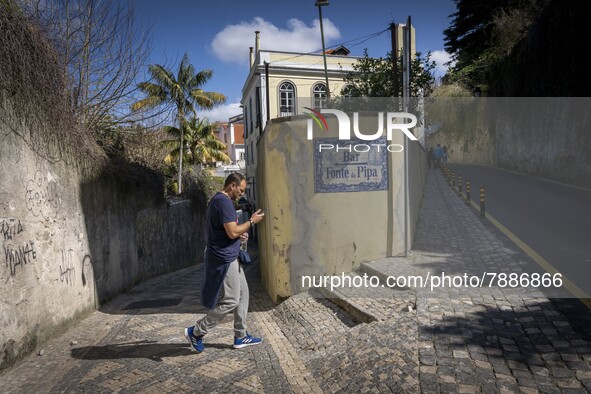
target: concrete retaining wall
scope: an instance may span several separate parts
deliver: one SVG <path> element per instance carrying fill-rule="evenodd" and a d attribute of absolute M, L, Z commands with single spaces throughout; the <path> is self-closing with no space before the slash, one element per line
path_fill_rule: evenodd
<path fill-rule="evenodd" d="M 409 142 L 408 146 L 409 154 L 409 188 L 410 234 L 411 238 L 410 243 L 410 249 L 412 249 L 414 239 L 414 235 L 419 216 L 420 207 L 422 202 L 428 170 L 427 163 L 427 153 L 423 146 L 416 142 Z"/>
<path fill-rule="evenodd" d="M 491 130 L 495 137 L 495 151 L 497 166 L 537 176 L 550 178 L 591 188 L 591 118 L 589 114 L 591 99 L 583 98 L 564 97 L 560 98 L 514 98 L 507 100 L 492 100 L 494 112 L 491 118 Z"/>
<path fill-rule="evenodd" d="M 338 124 L 335 117 L 326 117 L 328 127 L 314 135 L 314 141 L 307 139 L 308 117 L 295 116 L 290 119 L 277 119 L 268 124 L 257 146 L 258 155 L 257 178 L 257 207 L 269 209 L 265 219 L 258 225 L 260 264 L 263 284 L 272 298 L 278 300 L 303 291 L 302 276 L 338 274 L 354 270 L 363 262 L 391 256 L 399 256 L 405 254 L 404 173 L 404 154 L 399 151 L 371 157 L 364 155 L 356 156 L 344 150 L 329 154 L 328 158 L 318 153 L 314 143 L 325 142 L 337 143 Z M 409 172 L 410 197 L 409 238 L 411 238 L 419 208 L 427 169 L 425 153 L 417 142 L 409 142 L 408 152 L 411 156 Z M 359 118 L 360 130 L 377 130 L 377 120 L 375 116 Z M 404 135 L 399 131 L 388 144 L 404 145 Z M 378 180 L 383 183 L 377 189 L 364 182 Z M 330 190 L 325 190 L 324 178 L 335 182 Z M 374 175 L 365 169 L 371 168 L 379 168 Z M 358 185 L 354 191 L 349 185 Z M 341 141 L 346 146 L 349 141 Z"/>
<path fill-rule="evenodd" d="M 0 123 L 0 368 L 6 367 L 76 319 L 101 305 L 105 301 L 145 279 L 169 271 L 181 268 L 201 261 L 203 249 L 202 220 L 204 207 L 196 208 L 190 200 L 170 204 L 164 201 L 162 191 L 146 184 L 122 180 L 110 174 L 97 174 L 91 177 L 83 177 L 76 168 L 66 165 L 63 161 L 44 157 L 31 148 L 21 122 L 6 117 L 6 113 L 0 113 L 4 121 Z"/>
<path fill-rule="evenodd" d="M 448 147 L 450 163 L 457 163 L 490 165 L 588 187 L 591 187 L 591 135 L 588 131 L 591 127 L 591 119 L 588 114 L 588 109 L 591 105 L 591 98 L 554 97 L 552 98 L 484 98 L 478 99 L 482 104 L 469 106 L 468 99 L 448 99 L 444 101 L 451 114 L 433 119 L 435 123 L 439 122 L 442 128 L 428 138 L 428 146 L 434 146 L 439 143 Z M 469 112 L 469 116 L 460 116 L 461 111 Z"/>

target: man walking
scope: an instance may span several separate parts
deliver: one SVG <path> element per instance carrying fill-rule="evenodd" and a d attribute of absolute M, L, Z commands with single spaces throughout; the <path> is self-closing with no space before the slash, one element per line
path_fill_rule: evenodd
<path fill-rule="evenodd" d="M 437 146 L 434 151 L 434 153 L 435 169 L 440 168 L 442 156 L 443 156 L 443 151 L 440 144 L 437 144 Z"/>
<path fill-rule="evenodd" d="M 212 328 L 224 319 L 231 311 L 234 315 L 234 348 L 240 348 L 261 343 L 263 339 L 254 337 L 247 332 L 246 325 L 246 318 L 249 301 L 249 291 L 243 268 L 238 260 L 240 242 L 248 240 L 248 230 L 264 218 L 264 214 L 259 210 L 253 213 L 248 222 L 239 225 L 236 211 L 233 202 L 237 200 L 246 192 L 246 181 L 243 175 L 239 173 L 232 173 L 225 180 L 223 190 L 215 194 L 208 204 L 205 223 L 206 229 L 205 280 L 201 296 L 202 305 L 210 309 L 207 315 L 197 322 L 195 326 L 186 328 L 185 335 L 194 351 L 200 352 L 204 351 L 203 337 Z"/>

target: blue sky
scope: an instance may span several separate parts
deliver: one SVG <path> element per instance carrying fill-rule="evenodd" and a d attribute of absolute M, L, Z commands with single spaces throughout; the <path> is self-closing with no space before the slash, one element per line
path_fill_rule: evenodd
<path fill-rule="evenodd" d="M 255 1 L 223 0 L 204 2 L 185 0 L 138 0 L 135 5 L 137 15 L 144 24 L 151 24 L 152 48 L 150 63 L 164 64 L 175 70 L 185 51 L 198 71 L 208 68 L 214 71 L 213 77 L 205 86 L 205 90 L 223 93 L 229 98 L 224 106 L 198 115 L 206 116 L 212 120 L 226 120 L 230 116 L 240 113 L 238 106 L 241 96 L 241 90 L 248 72 L 248 47 L 254 45 L 254 30 L 261 30 L 261 49 L 277 49 L 300 52 L 310 52 L 322 49 L 318 25 L 318 9 L 314 5 L 316 0 L 267 0 Z M 365 47 L 373 58 L 383 56 L 390 50 L 390 36 L 387 32 L 363 42 L 363 37 L 385 30 L 391 22 L 405 23 L 409 14 L 416 29 L 417 50 L 425 54 L 430 50 L 433 54 L 432 59 L 442 64 L 448 59 L 443 48 L 443 30 L 447 28 L 451 20 L 448 16 L 456 11 L 453 0 L 364 0 L 330 0 L 330 5 L 323 8 L 323 15 L 326 46 L 343 43 L 352 51 L 351 55 L 361 56 Z M 439 68 L 438 75 L 442 75 L 445 69 Z"/>

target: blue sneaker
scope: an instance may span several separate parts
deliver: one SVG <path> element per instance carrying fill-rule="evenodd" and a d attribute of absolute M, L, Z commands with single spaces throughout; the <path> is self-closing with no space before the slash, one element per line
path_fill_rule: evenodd
<path fill-rule="evenodd" d="M 203 351 L 204 347 L 203 343 L 202 336 L 198 337 L 193 334 L 194 328 L 195 327 L 187 327 L 189 328 L 185 328 L 185 336 L 189 342 L 190 345 L 192 349 L 193 350 L 199 353 Z"/>
<path fill-rule="evenodd" d="M 246 333 L 245 337 L 239 338 L 235 337 L 234 339 L 234 343 L 233 347 L 238 349 L 239 348 L 260 344 L 263 341 L 262 338 L 258 338 Z"/>

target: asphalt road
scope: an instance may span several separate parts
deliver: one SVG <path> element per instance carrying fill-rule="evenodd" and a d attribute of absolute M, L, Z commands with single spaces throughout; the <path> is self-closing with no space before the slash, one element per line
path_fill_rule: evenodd
<path fill-rule="evenodd" d="M 463 178 L 464 190 L 466 181 L 470 179 L 472 187 L 471 198 L 474 202 L 479 203 L 479 188 L 483 185 L 486 189 L 486 211 L 547 261 L 559 272 L 567 277 L 591 297 L 591 190 L 571 186 L 527 175 L 489 167 L 472 165 L 447 165 L 450 169 Z"/>

